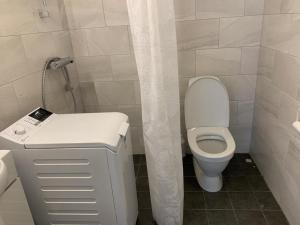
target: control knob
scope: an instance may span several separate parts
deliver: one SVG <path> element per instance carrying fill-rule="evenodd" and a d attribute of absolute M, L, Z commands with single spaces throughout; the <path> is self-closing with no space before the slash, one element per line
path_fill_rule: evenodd
<path fill-rule="evenodd" d="M 17 135 L 22 135 L 26 133 L 26 131 L 24 127 L 20 125 L 16 125 L 14 128 L 14 133 Z"/>

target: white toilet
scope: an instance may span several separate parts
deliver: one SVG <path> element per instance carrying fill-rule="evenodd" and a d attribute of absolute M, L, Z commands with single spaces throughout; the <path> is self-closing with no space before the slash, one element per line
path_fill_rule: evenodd
<path fill-rule="evenodd" d="M 187 132 L 188 142 L 193 155 L 193 160 L 194 168 L 198 182 L 203 189 L 209 192 L 218 192 L 222 187 L 222 172 L 226 167 L 233 156 L 236 148 L 234 140 L 229 130 L 229 98 L 226 88 L 217 77 L 209 76 L 199 77 L 190 79 L 188 89 L 185 98 L 185 120 Z"/>

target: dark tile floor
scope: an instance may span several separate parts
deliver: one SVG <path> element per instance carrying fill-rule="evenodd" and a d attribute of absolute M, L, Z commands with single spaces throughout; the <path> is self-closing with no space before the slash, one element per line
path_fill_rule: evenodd
<path fill-rule="evenodd" d="M 210 193 L 205 191 L 199 186 L 195 177 L 192 161 L 192 156 L 188 155 L 183 159 L 184 175 L 184 188 L 185 192 L 184 205 L 184 225 L 289 225 L 280 208 L 266 184 L 262 176 L 253 162 L 248 163 L 244 160 L 251 158 L 248 154 L 236 154 L 223 173 L 224 185 L 221 191 L 216 193 Z M 145 156 L 137 154 L 134 158 L 136 177 L 136 182 L 138 194 L 139 214 L 137 225 L 152 225 L 156 224 L 152 218 L 151 206 L 148 181 Z"/>

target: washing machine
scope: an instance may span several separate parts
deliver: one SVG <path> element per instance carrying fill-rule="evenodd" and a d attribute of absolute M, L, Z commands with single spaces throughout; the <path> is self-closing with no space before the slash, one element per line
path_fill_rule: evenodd
<path fill-rule="evenodd" d="M 0 134 L 0 149 L 12 149 L 18 170 L 36 225 L 60 225 L 64 224 L 81 225 L 135 225 L 138 213 L 137 196 L 132 153 L 132 149 L 128 118 L 125 114 L 115 112 L 111 113 L 58 114 L 52 113 L 42 108 L 38 108 L 4 130 Z"/>

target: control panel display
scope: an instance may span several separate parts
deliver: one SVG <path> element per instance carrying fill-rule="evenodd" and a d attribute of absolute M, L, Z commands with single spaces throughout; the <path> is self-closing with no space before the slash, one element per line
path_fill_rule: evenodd
<path fill-rule="evenodd" d="M 40 108 L 36 110 L 30 114 L 28 115 L 31 117 L 41 122 L 45 120 L 50 116 L 53 114 L 53 113 L 46 110 L 42 108 Z"/>

